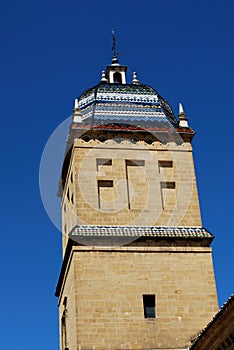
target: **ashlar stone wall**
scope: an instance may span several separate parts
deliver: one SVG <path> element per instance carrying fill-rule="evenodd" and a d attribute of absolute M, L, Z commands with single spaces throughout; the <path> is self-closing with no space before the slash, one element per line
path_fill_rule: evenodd
<path fill-rule="evenodd" d="M 109 140 L 104 143 L 94 140 L 85 143 L 82 139 L 76 139 L 74 145 L 72 153 L 62 200 L 63 226 L 64 237 L 68 234 L 73 227 L 78 224 L 91 225 L 132 225 L 177 226 L 196 226 L 201 227 L 201 219 L 191 145 L 188 141 L 178 145 L 172 142 L 165 145 L 159 142 L 149 145 L 144 142 L 133 144 L 128 140 L 118 143 L 114 140 Z M 64 238 L 64 246 L 66 246 L 66 238 Z"/>
<path fill-rule="evenodd" d="M 108 349 L 173 349 L 188 348 L 190 341 L 209 321 L 217 310 L 217 300 L 211 253 L 211 249 L 206 247 L 152 247 L 93 247 L 73 247 L 73 250 L 67 268 L 59 301 L 60 306 L 60 319 L 64 309 L 63 300 L 67 296 L 67 317 L 66 321 L 67 333 L 67 345 L 69 350 Z M 155 318 L 144 318 L 143 295 L 155 295 Z"/>

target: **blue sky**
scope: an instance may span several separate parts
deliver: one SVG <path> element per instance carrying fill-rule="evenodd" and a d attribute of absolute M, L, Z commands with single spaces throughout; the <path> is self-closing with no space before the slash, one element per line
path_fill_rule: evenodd
<path fill-rule="evenodd" d="M 232 0 L 220 1 L 151 0 L 139 1 L 92 1 L 86 2 L 53 0 L 29 1 L 20 2 L 11 0 L 1 4 L 0 19 L 0 74 L 1 152 L 2 166 L 1 235 L 2 247 L 0 255 L 1 284 L 0 297 L 2 302 L 1 313 L 1 346 L 10 349 L 58 349 L 57 301 L 54 294 L 61 262 L 60 234 L 49 219 L 41 203 L 38 181 L 40 159 L 47 140 L 56 127 L 72 113 L 74 99 L 85 89 L 96 84 L 100 79 L 101 70 L 111 62 L 111 29 L 115 28 L 118 50 L 122 52 L 121 63 L 128 65 L 130 72 L 137 71 L 139 80 L 152 86 L 168 100 L 177 115 L 178 102 L 183 102 L 190 124 L 197 132 L 193 142 L 195 162 L 203 221 L 203 225 L 216 236 L 213 244 L 215 268 L 220 305 L 234 292 L 233 269 L 233 247 L 234 243 L 233 220 L 233 180 L 234 176 L 233 155 L 233 110 L 234 54 L 233 41 L 234 33 L 233 18 L 234 6 Z"/>

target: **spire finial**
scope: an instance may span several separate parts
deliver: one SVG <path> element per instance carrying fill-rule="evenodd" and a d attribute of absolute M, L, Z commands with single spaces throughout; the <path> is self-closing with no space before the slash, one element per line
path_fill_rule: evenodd
<path fill-rule="evenodd" d="M 139 79 L 138 81 L 136 72 L 133 72 L 133 77 L 132 84 L 139 84 Z"/>
<path fill-rule="evenodd" d="M 74 110 L 78 109 L 79 108 L 78 99 L 76 98 L 74 102 Z"/>
<path fill-rule="evenodd" d="M 73 114 L 73 122 L 78 123 L 80 123 L 82 121 L 82 117 L 79 107 L 79 102 L 77 98 L 75 100 Z"/>
<path fill-rule="evenodd" d="M 184 111 L 184 109 L 182 103 L 179 103 L 179 116 L 181 114 L 185 114 Z"/>
<path fill-rule="evenodd" d="M 189 127 L 188 124 L 188 120 L 184 111 L 184 109 L 182 103 L 179 103 L 179 114 L 178 116 L 179 126 L 182 127 L 188 128 Z"/>
<path fill-rule="evenodd" d="M 101 81 L 103 82 L 107 82 L 108 80 L 106 77 L 105 71 L 103 69 L 102 74 L 102 76 Z"/>

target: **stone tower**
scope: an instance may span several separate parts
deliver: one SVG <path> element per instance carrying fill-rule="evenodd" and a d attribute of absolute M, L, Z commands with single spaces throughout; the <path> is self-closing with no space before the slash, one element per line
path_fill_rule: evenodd
<path fill-rule="evenodd" d="M 76 101 L 69 133 L 59 189 L 62 209 L 63 241 L 63 262 L 56 291 L 59 307 L 60 339 L 60 350 L 116 349 L 186 349 L 190 346 L 191 340 L 206 325 L 218 308 L 211 251 L 212 234 L 202 227 L 191 143 L 194 135 L 181 105 L 176 119 L 169 104 L 152 87 L 139 83 L 135 72 L 131 83 L 126 82 L 127 67 L 120 65 L 115 54 L 111 63 L 102 74 L 101 82 L 86 91 Z"/>

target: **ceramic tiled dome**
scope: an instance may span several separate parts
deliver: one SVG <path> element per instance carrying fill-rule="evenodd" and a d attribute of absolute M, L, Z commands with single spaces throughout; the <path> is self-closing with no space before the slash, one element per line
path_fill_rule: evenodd
<path fill-rule="evenodd" d="M 102 126 L 110 124 L 128 124 L 142 127 L 153 126 L 170 127 L 170 123 L 175 127 L 176 120 L 169 104 L 150 86 L 138 84 L 139 85 L 129 84 L 113 84 L 102 82 L 94 87 L 85 91 L 78 100 L 78 104 L 81 116 L 81 121 L 86 125 L 91 125 L 94 127 Z"/>
<path fill-rule="evenodd" d="M 167 101 L 158 94 L 156 90 L 149 86 L 144 84 L 140 84 L 134 71 L 131 85 L 126 83 L 126 73 L 127 67 L 119 65 L 117 60 L 113 59 L 111 65 L 106 67 L 106 72 L 103 71 L 101 82 L 95 86 L 84 91 L 76 101 L 72 129 L 116 129 L 127 130 L 132 129 L 158 131 L 171 131 L 176 130 L 181 131 L 181 126 L 175 117 L 171 108 Z M 191 128 L 187 128 L 186 132 L 191 132 Z"/>

